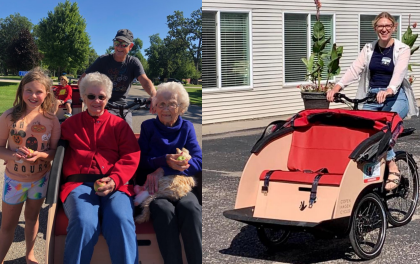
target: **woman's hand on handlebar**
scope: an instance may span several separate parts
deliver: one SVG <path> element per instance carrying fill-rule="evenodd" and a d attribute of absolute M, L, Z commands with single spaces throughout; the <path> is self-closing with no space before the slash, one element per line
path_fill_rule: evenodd
<path fill-rule="evenodd" d="M 379 91 L 377 94 L 377 98 L 376 96 L 377 101 L 379 104 L 383 103 L 386 99 L 386 97 L 391 96 L 394 94 L 393 90 L 390 88 L 388 88 L 388 89 L 384 91 Z"/>
<path fill-rule="evenodd" d="M 336 84 L 333 88 L 334 89 L 329 90 L 327 93 L 327 99 L 329 102 L 333 102 L 335 98 L 334 99 L 334 95 L 340 91 L 342 89 L 340 85 Z"/>

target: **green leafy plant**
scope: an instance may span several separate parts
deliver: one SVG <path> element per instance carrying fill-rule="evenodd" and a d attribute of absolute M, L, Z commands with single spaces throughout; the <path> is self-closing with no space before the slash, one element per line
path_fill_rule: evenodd
<path fill-rule="evenodd" d="M 331 42 L 331 37 L 326 38 L 324 26 L 322 22 L 320 21 L 319 16 L 321 6 L 321 2 L 318 0 L 314 0 L 316 6 L 317 12 L 316 16 L 317 20 L 314 25 L 312 31 L 312 40 L 313 42 L 312 53 L 309 58 L 301 58 L 307 69 L 306 81 L 309 80 L 313 83 L 306 85 L 297 86 L 303 91 L 311 91 L 316 92 L 325 91 L 334 86 L 328 81 L 340 73 L 339 61 L 342 56 L 343 50 L 343 46 L 338 46 L 334 43 L 330 51 L 325 51 L 327 44 Z M 327 70 L 327 79 L 325 85 L 321 84 L 322 76 L 325 70 Z"/>
<path fill-rule="evenodd" d="M 403 35 L 402 38 L 402 42 L 410 47 L 411 51 L 411 55 L 420 48 L 420 46 L 413 47 L 418 37 L 418 34 L 413 34 L 411 27 L 414 29 L 417 27 L 417 23 L 416 22 L 411 25 L 411 13 L 409 16 L 409 23 L 406 31 Z M 412 66 L 419 66 L 419 64 L 409 64 L 408 66 L 408 70 L 411 71 L 412 71 Z"/>

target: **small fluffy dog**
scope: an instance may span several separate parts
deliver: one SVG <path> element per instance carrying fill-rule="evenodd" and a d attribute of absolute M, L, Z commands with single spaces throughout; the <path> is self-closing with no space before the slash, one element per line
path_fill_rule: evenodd
<path fill-rule="evenodd" d="M 172 175 L 163 177 L 159 180 L 158 187 L 158 191 L 151 196 L 146 189 L 142 191 L 140 186 L 136 185 L 134 188 L 136 195 L 134 201 L 134 206 L 141 206 L 142 210 L 141 214 L 135 217 L 135 222 L 140 223 L 148 221 L 150 217 L 150 210 L 149 208 L 150 202 L 159 197 L 163 197 L 168 199 L 174 201 L 178 200 L 186 195 L 191 191 L 196 184 L 194 177 L 190 176 L 178 175 Z M 184 148 L 181 150 L 177 148 L 177 154 L 183 153 L 182 156 L 187 160 L 191 159 L 191 157 L 188 150 Z"/>

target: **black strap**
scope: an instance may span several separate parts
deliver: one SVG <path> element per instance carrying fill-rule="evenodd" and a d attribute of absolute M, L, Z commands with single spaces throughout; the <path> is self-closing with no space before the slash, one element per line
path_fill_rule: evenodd
<path fill-rule="evenodd" d="M 108 176 L 109 175 L 97 174 L 72 174 L 74 175 L 70 175 L 64 179 L 65 183 L 68 182 L 94 182 L 97 180 Z"/>
<path fill-rule="evenodd" d="M 320 179 L 324 174 L 324 173 L 328 173 L 328 171 L 326 168 L 322 168 L 314 172 L 308 172 L 311 173 L 318 173 L 315 177 L 313 182 L 311 191 L 310 195 L 309 204 L 309 208 L 312 208 L 313 204 L 317 202 L 316 201 L 317 197 L 316 196 L 318 184 Z M 306 169 L 304 172 L 308 173 Z"/>
<path fill-rule="evenodd" d="M 267 172 L 265 176 L 264 182 L 264 186 L 262 186 L 262 191 L 261 189 L 262 193 L 264 193 L 266 195 L 268 191 L 269 181 L 269 180 L 271 176 L 274 171 L 274 170 Z"/>

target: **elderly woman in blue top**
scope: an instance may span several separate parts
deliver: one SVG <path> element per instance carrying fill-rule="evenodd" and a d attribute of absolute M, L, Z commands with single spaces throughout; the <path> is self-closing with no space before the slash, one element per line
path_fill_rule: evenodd
<path fill-rule="evenodd" d="M 193 124 L 186 120 L 182 119 L 181 115 L 186 112 L 189 105 L 189 95 L 181 84 L 171 82 L 159 85 L 156 96 L 152 100 L 152 110 L 157 113 L 157 118 L 144 121 L 141 126 L 141 131 L 139 142 L 141 153 L 139 172 L 148 172 L 146 181 L 144 185 L 150 193 L 154 193 L 157 189 L 159 178 L 169 175 L 179 175 L 192 176 L 202 171 L 202 152 L 197 140 Z M 181 233 L 188 263 L 193 264 L 202 262 L 202 222 L 201 207 L 196 196 L 191 192 L 176 202 L 172 202 L 164 198 L 155 199 L 150 205 L 151 217 L 156 234 L 160 250 L 165 263 L 182 263 L 182 254 L 179 233 Z M 176 154 L 176 148 L 186 148 L 191 156 L 191 160 L 178 161 L 177 158 L 182 154 Z"/>

